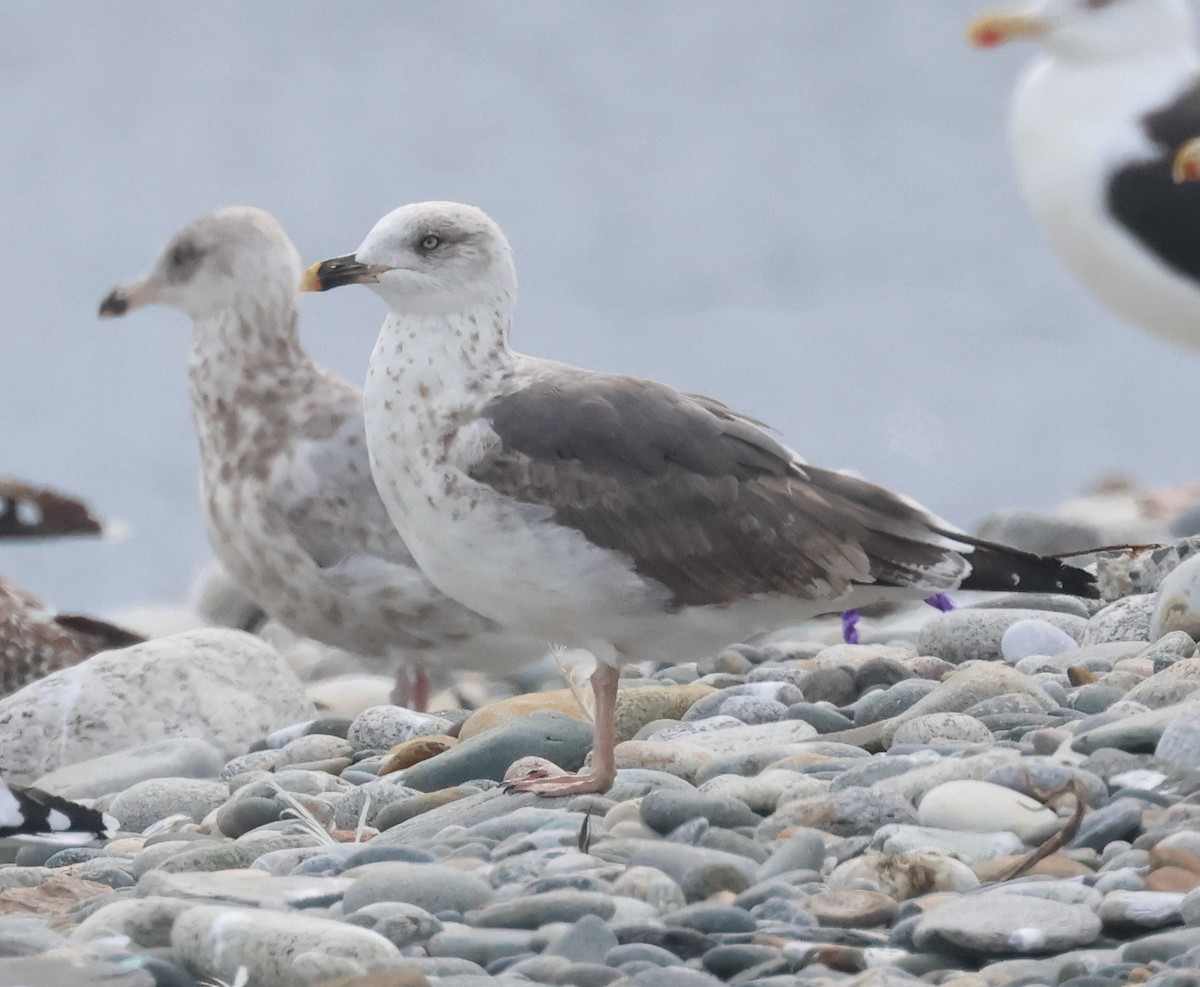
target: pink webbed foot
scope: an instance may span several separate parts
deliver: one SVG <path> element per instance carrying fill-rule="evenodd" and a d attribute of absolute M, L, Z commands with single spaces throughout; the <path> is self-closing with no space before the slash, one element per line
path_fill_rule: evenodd
<path fill-rule="evenodd" d="M 505 792 L 532 792 L 544 797 L 554 797 L 607 792 L 612 786 L 616 776 L 616 767 L 614 750 L 616 741 L 616 702 L 619 671 L 616 667 L 599 663 L 591 678 L 595 700 L 592 773 L 586 775 L 576 774 L 553 774 L 544 769 L 533 771 L 504 785 Z"/>
<path fill-rule="evenodd" d="M 607 792 L 612 786 L 616 776 L 607 776 L 600 774 L 557 774 L 553 775 L 543 772 L 534 772 L 521 778 L 503 783 L 505 793 L 531 792 L 543 797 L 559 797 L 582 794 L 601 793 Z"/>

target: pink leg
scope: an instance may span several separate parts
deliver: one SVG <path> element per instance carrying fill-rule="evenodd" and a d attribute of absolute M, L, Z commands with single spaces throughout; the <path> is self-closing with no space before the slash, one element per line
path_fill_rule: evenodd
<path fill-rule="evenodd" d="M 428 674 L 421 665 L 401 667 L 398 671 L 396 683 L 391 696 L 393 704 L 406 707 L 415 711 L 424 712 L 428 710 L 431 689 Z"/>
<path fill-rule="evenodd" d="M 591 678 L 595 702 L 595 721 L 591 773 L 587 775 L 570 775 L 545 776 L 535 773 L 507 784 L 505 790 L 511 792 L 531 792 L 548 797 L 604 792 L 611 788 L 616 776 L 615 753 L 616 702 L 619 671 L 617 667 L 599 663 Z"/>

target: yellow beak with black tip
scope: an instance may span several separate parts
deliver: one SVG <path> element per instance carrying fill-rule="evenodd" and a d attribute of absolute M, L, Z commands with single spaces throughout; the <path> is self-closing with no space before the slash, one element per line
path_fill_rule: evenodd
<path fill-rule="evenodd" d="M 307 269 L 302 276 L 299 287 L 300 292 L 317 292 L 352 284 L 369 284 L 378 283 L 378 275 L 390 269 L 383 265 L 370 265 L 357 261 L 353 254 L 317 262 Z"/>

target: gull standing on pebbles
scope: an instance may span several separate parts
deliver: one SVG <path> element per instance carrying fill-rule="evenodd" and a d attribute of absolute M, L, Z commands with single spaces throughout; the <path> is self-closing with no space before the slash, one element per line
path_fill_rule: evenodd
<path fill-rule="evenodd" d="M 443 595 L 422 574 L 390 520 L 372 481 L 365 442 L 361 393 L 354 386 L 318 365 L 299 344 L 297 307 L 300 266 L 297 252 L 277 220 L 259 208 L 229 207 L 186 223 L 171 239 L 148 276 L 116 288 L 100 304 L 101 317 L 118 316 L 153 302 L 178 307 L 194 322 L 189 369 L 192 410 L 200 445 L 203 505 L 210 541 L 219 560 L 266 613 L 296 632 L 370 658 L 386 658 L 393 670 L 404 660 L 415 665 L 415 682 L 400 680 L 397 699 L 422 710 L 428 702 L 427 669 L 477 669 L 503 675 L 545 654 L 547 643 L 504 628 Z"/>
<path fill-rule="evenodd" d="M 1017 86 L 1010 111 L 1009 138 L 1021 189 L 1059 256 L 1099 299 L 1120 316 L 1175 343 L 1200 349 L 1200 186 L 1179 186 L 1172 181 L 1172 160 L 1182 143 L 1200 133 L 1200 65 L 1192 13 L 1187 0 L 1039 0 L 978 17 L 969 27 L 969 39 L 979 47 L 992 47 L 1014 40 L 1031 40 L 1041 49 Z"/>
<path fill-rule="evenodd" d="M 906 498 L 848 475 L 808 466 L 755 422 L 713 399 L 682 393 L 655 381 L 595 372 L 515 353 L 508 338 L 516 298 L 516 275 L 508 242 L 497 225 L 476 207 L 436 202 L 404 206 L 379 221 L 354 254 L 313 265 L 301 287 L 312 290 L 368 283 L 390 306 L 371 359 L 364 394 L 372 468 L 386 507 L 423 570 L 445 593 L 494 619 L 594 653 L 595 729 L 590 776 L 525 777 L 511 787 L 553 796 L 607 790 L 615 778 L 615 709 L 620 663 L 636 659 L 691 661 L 730 643 L 812 617 L 880 601 L 918 599 L 957 588 L 1066 592 L 1095 597 L 1094 577 L 1057 561 L 982 542 L 958 531 Z"/>

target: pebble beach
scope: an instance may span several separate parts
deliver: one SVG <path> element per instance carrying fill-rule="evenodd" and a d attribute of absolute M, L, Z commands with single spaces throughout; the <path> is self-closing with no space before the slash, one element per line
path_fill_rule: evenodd
<path fill-rule="evenodd" d="M 0 757 L 1 774 L 104 809 L 121 822 L 115 838 L 80 847 L 9 842 L 0 872 L 0 983 L 247 984 L 255 987 L 534 984 L 660 987 L 947 984 L 956 987 L 1195 985 L 1200 964 L 1200 655 L 1200 538 L 1189 536 L 1149 550 L 1107 552 L 1094 560 L 1103 600 L 1029 594 L 964 598 L 950 614 L 920 608 L 865 617 L 863 644 L 837 644 L 835 617 L 671 667 L 631 665 L 622 672 L 617 783 L 607 794 L 555 800 L 505 792 L 503 782 L 539 765 L 553 772 L 579 770 L 591 744 L 589 714 L 568 662 L 546 662 L 507 682 L 472 681 L 446 694 L 473 705 L 425 714 L 379 703 L 344 716 L 337 704 L 369 702 L 370 676 L 273 635 L 204 626 L 96 656 L 0 700 L 0 726 L 22 725 Z"/>

